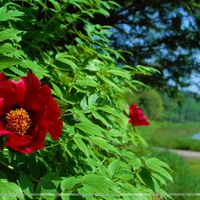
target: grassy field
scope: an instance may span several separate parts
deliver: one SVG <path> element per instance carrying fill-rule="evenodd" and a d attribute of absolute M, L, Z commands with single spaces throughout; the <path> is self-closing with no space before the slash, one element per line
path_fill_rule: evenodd
<path fill-rule="evenodd" d="M 199 177 L 200 180 L 200 161 L 195 159 L 191 159 L 186 162 L 190 165 L 189 166 L 190 170 L 193 171 L 194 175 L 198 177 Z"/>
<path fill-rule="evenodd" d="M 174 153 L 167 151 L 158 151 L 154 149 L 152 149 L 152 155 L 156 157 L 167 163 L 169 165 L 173 172 L 172 176 L 173 178 L 173 182 L 167 182 L 167 184 L 164 189 L 168 192 L 166 193 L 177 194 L 182 194 L 182 196 L 173 196 L 173 200 L 200 200 L 200 196 L 188 196 L 191 194 L 195 194 L 195 193 L 199 194 L 200 188 L 199 181 L 200 183 L 200 161 L 194 160 L 188 160 L 187 162 L 181 157 L 180 157 Z"/>
<path fill-rule="evenodd" d="M 199 132 L 200 132 L 200 123 L 184 123 L 182 124 L 178 123 L 160 122 L 156 122 L 152 121 L 150 126 L 144 127 L 137 127 L 138 132 L 141 134 L 150 145 L 155 146 L 170 148 L 182 149 L 189 150 L 193 150 L 200 151 L 200 140 L 191 139 L 190 137 L 195 134 Z"/>
<path fill-rule="evenodd" d="M 169 181 L 165 187 L 165 191 L 169 193 L 173 193 L 177 194 L 178 193 L 183 194 L 183 196 L 173 196 L 173 200 L 200 200 L 200 196 L 187 196 L 187 194 L 198 193 L 199 195 L 200 189 L 200 184 L 199 186 L 200 178 L 200 161 L 194 159 L 186 160 L 179 156 L 174 153 L 167 151 L 159 151 L 151 147 L 161 147 L 192 150 L 200 151 L 200 140 L 189 139 L 191 136 L 195 134 L 200 132 L 200 123 L 184 123 L 182 124 L 178 123 L 156 122 L 152 121 L 150 126 L 142 127 L 137 127 L 138 132 L 142 135 L 149 145 L 149 150 L 146 152 L 152 152 L 152 155 L 158 158 L 167 163 L 174 172 L 172 175 L 173 179 L 173 183 Z"/>

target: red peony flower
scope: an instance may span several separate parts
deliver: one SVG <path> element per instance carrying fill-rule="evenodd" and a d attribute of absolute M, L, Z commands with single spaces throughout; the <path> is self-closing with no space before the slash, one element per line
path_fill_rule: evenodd
<path fill-rule="evenodd" d="M 130 120 L 129 118 L 129 123 L 130 123 L 136 126 L 145 126 L 150 124 L 147 120 L 145 115 L 143 115 L 143 113 L 141 109 L 139 108 L 135 108 L 138 106 L 132 103 L 129 110 L 130 114 L 129 115 Z"/>
<path fill-rule="evenodd" d="M 22 153 L 30 153 L 38 150 L 44 147 L 44 142 L 47 132 L 49 132 L 53 140 L 57 140 L 61 134 L 62 126 L 62 121 L 60 120 L 61 112 L 58 106 L 51 95 L 51 91 L 48 85 L 42 85 L 39 79 L 33 74 L 28 73 L 26 77 L 23 77 L 17 82 L 13 80 L 7 80 L 6 76 L 2 73 L 0 73 L 0 136 L 6 136 L 7 139 L 4 145 Z"/>

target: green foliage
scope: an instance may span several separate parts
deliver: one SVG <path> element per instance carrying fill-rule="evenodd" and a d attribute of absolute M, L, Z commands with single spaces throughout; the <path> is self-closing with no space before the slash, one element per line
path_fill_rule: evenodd
<path fill-rule="evenodd" d="M 165 179 L 172 180 L 168 165 L 157 159 L 138 156 L 131 148 L 138 149 L 146 145 L 143 139 L 128 122 L 128 109 L 125 105 L 127 104 L 124 93 L 130 89 L 127 85 L 135 87 L 137 82 L 131 81 L 131 77 L 136 74 L 150 75 L 156 70 L 142 66 L 134 67 L 117 65 L 117 60 L 125 60 L 118 51 L 113 50 L 110 46 L 108 36 L 111 30 L 110 26 L 89 23 L 88 19 L 93 18 L 96 13 L 109 17 L 109 9 L 116 9 L 117 3 L 110 1 L 63 0 L 59 1 L 31 1 L 27 0 L 19 1 L 2 1 L 0 12 L 0 69 L 9 77 L 15 80 L 29 72 L 35 73 L 40 78 L 42 82 L 49 85 L 56 100 L 62 111 L 62 118 L 64 125 L 62 135 L 58 141 L 52 141 L 48 135 L 45 142 L 45 148 L 32 154 L 24 155 L 5 148 L 1 150 L 0 159 L 1 179 L 3 191 L 7 194 L 13 193 L 12 199 L 65 199 L 115 199 L 138 199 L 137 194 L 148 194 L 139 199 L 150 200 L 152 193 L 166 193 L 161 189 L 165 183 Z M 22 192 L 26 196 L 21 196 Z"/>
<path fill-rule="evenodd" d="M 199 177 L 194 170 L 189 163 L 192 161 L 185 161 L 185 160 L 174 153 L 167 151 L 157 152 L 159 151 L 153 150 L 153 155 L 157 157 L 169 165 L 170 167 L 174 172 L 173 179 L 173 183 L 169 181 L 167 185 L 166 183 L 165 190 L 169 193 L 171 193 L 176 194 L 173 197 L 174 200 L 199 200 L 200 198 L 199 196 L 195 196 L 195 194 L 199 193 L 200 188 L 199 183 Z M 181 196 L 176 196 L 177 193 L 184 194 Z"/>
<path fill-rule="evenodd" d="M 132 90 L 126 94 L 126 98 L 128 103 L 131 104 L 131 102 L 134 102 L 145 112 L 149 119 L 153 120 L 162 121 L 164 117 L 163 102 L 162 96 L 154 89 L 152 88 L 138 87 L 138 91 L 137 92 L 133 90 Z"/>
<path fill-rule="evenodd" d="M 165 95 L 163 95 L 163 102 L 166 108 L 164 112 L 165 119 L 168 121 L 171 121 L 176 123 L 185 122 L 199 122 L 200 112 L 199 103 L 193 96 L 191 92 L 187 92 L 183 91 L 181 92 L 179 92 L 179 101 L 178 101 L 171 99 Z"/>

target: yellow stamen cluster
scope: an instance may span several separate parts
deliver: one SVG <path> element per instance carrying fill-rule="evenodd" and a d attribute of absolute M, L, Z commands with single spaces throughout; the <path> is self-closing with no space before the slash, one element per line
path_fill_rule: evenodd
<path fill-rule="evenodd" d="M 11 132 L 21 136 L 25 135 L 30 126 L 32 122 L 32 120 L 30 118 L 28 113 L 22 108 L 14 110 L 10 110 L 10 112 L 6 114 L 6 124 L 5 129 Z"/>

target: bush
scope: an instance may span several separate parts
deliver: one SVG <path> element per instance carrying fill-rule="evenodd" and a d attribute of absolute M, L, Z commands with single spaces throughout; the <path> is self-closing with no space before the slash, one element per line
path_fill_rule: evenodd
<path fill-rule="evenodd" d="M 8 129 L 7 123 L 13 116 L 13 112 L 1 109 L 1 135 L 2 142 L 0 160 L 1 177 L 0 182 L 0 193 L 5 195 L 12 194 L 13 199 L 72 199 L 76 198 L 81 199 L 138 199 L 137 194 L 148 194 L 139 198 L 142 200 L 151 199 L 151 194 L 157 192 L 165 194 L 160 183 L 165 183 L 165 179 L 172 180 L 168 165 L 155 158 L 139 157 L 132 150 L 127 148 L 131 143 L 135 149 L 146 144 L 142 137 L 137 134 L 134 125 L 129 123 L 129 110 L 124 95 L 130 87 L 136 87 L 131 77 L 135 74 L 150 74 L 156 70 L 142 66 L 132 67 L 125 64 L 118 66 L 119 61 L 121 65 L 125 60 L 118 51 L 113 50 L 110 46 L 108 36 L 111 32 L 112 27 L 95 24 L 91 24 L 89 19 L 95 17 L 96 13 L 109 16 L 109 9 L 116 9 L 116 3 L 111 1 L 64 0 L 36 1 L 11 1 L 1 1 L 4 6 L 0 8 L 0 68 L 11 81 L 6 80 L 2 73 L 0 83 L 1 107 L 4 101 L 1 97 L 6 97 L 5 106 L 14 109 L 15 114 L 31 107 L 26 113 L 35 123 L 39 120 L 36 116 L 40 118 L 39 125 L 34 124 L 29 120 L 30 129 L 21 132 L 9 133 L 23 124 L 24 119 L 18 118 L 14 120 L 15 124 Z M 57 104 L 62 112 L 61 119 L 63 123 L 62 133 L 59 139 L 56 133 L 60 131 L 60 119 L 55 119 L 60 115 L 57 109 Z M 32 129 L 40 133 L 35 141 Z M 27 141 L 34 144 L 34 149 L 27 145 Z M 54 100 L 49 95 L 50 86 Z M 33 91 L 28 89 L 38 85 Z M 43 139 L 45 139 L 45 147 L 43 148 Z M 30 105 L 24 100 L 28 98 Z M 40 87 L 39 78 L 43 86 Z M 47 128 L 50 134 L 46 135 Z"/>

